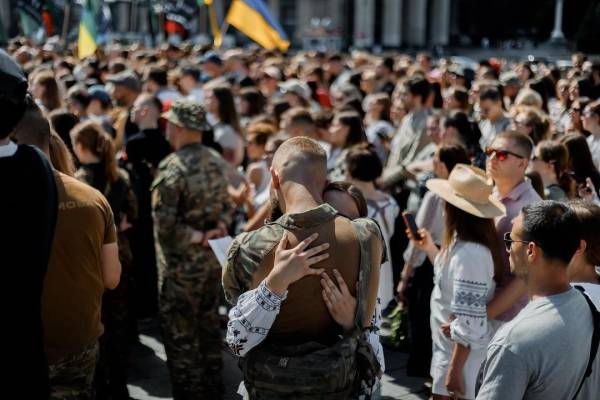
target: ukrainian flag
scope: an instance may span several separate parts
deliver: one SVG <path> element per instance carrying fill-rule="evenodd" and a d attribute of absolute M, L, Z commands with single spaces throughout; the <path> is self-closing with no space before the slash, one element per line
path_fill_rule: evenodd
<path fill-rule="evenodd" d="M 286 52 L 290 44 L 289 40 L 281 27 L 278 23 L 272 16 L 262 0 L 233 0 L 226 18 L 226 22 L 233 26 L 263 47 L 269 50 L 276 48 Z"/>
<path fill-rule="evenodd" d="M 79 29 L 78 44 L 78 57 L 81 59 L 93 55 L 97 48 L 97 36 L 96 17 L 99 4 L 94 1 L 96 0 L 84 0 L 82 6 L 82 11 Z"/>

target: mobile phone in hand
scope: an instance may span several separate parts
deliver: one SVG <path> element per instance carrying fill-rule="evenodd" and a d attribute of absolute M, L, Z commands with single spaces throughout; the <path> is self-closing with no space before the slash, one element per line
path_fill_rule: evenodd
<path fill-rule="evenodd" d="M 403 212 L 402 215 L 404 222 L 406 226 L 410 231 L 412 235 L 415 240 L 422 240 L 422 238 L 418 231 L 418 227 L 416 224 L 415 219 L 413 213 L 409 212 Z"/>

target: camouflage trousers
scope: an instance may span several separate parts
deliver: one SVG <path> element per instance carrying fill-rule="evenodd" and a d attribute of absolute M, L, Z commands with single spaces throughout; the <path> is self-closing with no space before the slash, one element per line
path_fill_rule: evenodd
<path fill-rule="evenodd" d="M 61 359 L 55 363 L 49 365 L 50 400 L 84 400 L 93 399 L 93 395 L 92 384 L 98 351 L 98 344 L 95 343 L 86 347 L 79 352 L 71 354 Z"/>
<path fill-rule="evenodd" d="M 167 356 L 167 363 L 170 373 L 174 400 L 221 399 L 223 390 L 221 374 L 222 366 L 221 350 L 223 345 L 218 314 L 218 303 L 221 289 L 220 282 L 220 270 L 215 268 L 193 283 L 174 282 L 172 278 L 167 277 L 163 280 L 159 308 L 162 334 Z"/>

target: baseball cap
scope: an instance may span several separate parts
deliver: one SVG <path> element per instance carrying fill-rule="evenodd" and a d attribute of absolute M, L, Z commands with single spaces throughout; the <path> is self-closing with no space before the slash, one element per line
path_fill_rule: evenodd
<path fill-rule="evenodd" d="M 105 88 L 101 85 L 94 85 L 94 86 L 89 87 L 88 92 L 90 99 L 96 99 L 98 100 L 105 105 L 111 103 L 111 99 L 108 93 Z"/>
<path fill-rule="evenodd" d="M 504 86 L 511 85 L 515 85 L 520 86 L 521 84 L 520 80 L 517 74 L 513 71 L 509 71 L 502 73 L 500 76 L 500 83 Z"/>
<path fill-rule="evenodd" d="M 216 64 L 220 66 L 224 64 L 222 60 L 218 54 L 212 51 L 209 51 L 204 54 L 200 59 L 200 64 L 208 63 L 212 63 Z"/>
<path fill-rule="evenodd" d="M 295 94 L 306 99 L 309 99 L 311 95 L 310 89 L 307 84 L 297 79 L 290 79 L 286 81 L 278 84 L 283 93 L 290 92 Z"/>
<path fill-rule="evenodd" d="M 277 80 L 281 80 L 281 73 L 279 69 L 277 67 L 273 66 L 268 66 L 263 70 L 263 74 L 273 79 Z"/>
<path fill-rule="evenodd" d="M 163 113 L 162 117 L 176 125 L 195 131 L 205 131 L 211 128 L 209 123 L 207 122 L 205 108 L 199 103 L 194 101 L 182 99 L 174 102 L 171 106 L 168 111 Z"/>
<path fill-rule="evenodd" d="M 141 91 L 141 84 L 138 76 L 131 70 L 126 70 L 108 77 L 106 81 L 116 85 L 120 85 L 126 87 L 131 90 L 137 92 Z"/>

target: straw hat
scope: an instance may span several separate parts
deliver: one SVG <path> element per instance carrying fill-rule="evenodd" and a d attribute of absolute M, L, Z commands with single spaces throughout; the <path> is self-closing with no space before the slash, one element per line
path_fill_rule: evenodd
<path fill-rule="evenodd" d="M 466 212 L 481 218 L 494 218 L 505 214 L 505 206 L 497 199 L 492 197 L 493 184 L 487 177 L 484 171 L 478 168 L 463 164 L 457 164 L 453 169 L 449 176 L 448 180 L 442 179 L 429 179 L 426 184 L 427 188 L 438 195 L 446 201 L 456 207 Z"/>

